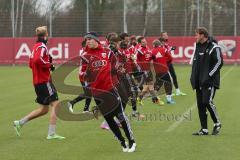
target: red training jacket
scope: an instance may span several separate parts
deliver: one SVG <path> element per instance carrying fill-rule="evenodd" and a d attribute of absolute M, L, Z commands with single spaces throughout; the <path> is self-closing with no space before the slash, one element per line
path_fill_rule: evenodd
<path fill-rule="evenodd" d="M 29 60 L 29 66 L 32 70 L 33 80 L 33 84 L 35 85 L 48 82 L 51 78 L 50 74 L 50 70 L 51 64 L 49 60 L 50 60 L 50 55 L 48 54 L 48 50 L 45 44 L 41 42 L 37 42 L 34 46 L 32 52 L 32 53 Z"/>
<path fill-rule="evenodd" d="M 89 82 L 91 89 L 92 94 L 95 95 L 101 94 L 101 92 L 97 91 L 99 90 L 108 91 L 112 90 L 114 87 L 113 83 L 114 85 L 113 79 L 111 63 L 110 59 L 112 52 L 108 50 L 105 50 L 99 43 L 99 46 L 95 49 L 91 49 L 87 47 L 85 51 L 81 56 L 82 61 L 82 65 L 86 65 L 86 71 L 82 70 L 81 69 L 80 73 L 85 72 L 83 75 L 85 81 Z M 97 90 L 94 89 L 99 89 Z"/>
<path fill-rule="evenodd" d="M 150 48 L 147 45 L 146 47 L 138 46 L 138 48 L 136 50 L 137 54 L 136 52 L 137 56 L 137 63 L 140 67 L 142 71 L 150 71 L 150 66 L 152 58 L 152 56 Z"/>
<path fill-rule="evenodd" d="M 152 49 L 153 64 L 154 68 L 156 74 L 160 73 L 164 73 L 168 72 L 167 59 L 166 57 L 168 56 L 165 54 L 168 54 L 166 49 L 164 48 L 166 47 L 161 46 L 163 47 L 157 47 Z"/>

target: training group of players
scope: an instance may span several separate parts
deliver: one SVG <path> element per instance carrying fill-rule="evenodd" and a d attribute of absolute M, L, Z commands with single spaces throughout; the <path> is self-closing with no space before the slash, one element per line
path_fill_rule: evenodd
<path fill-rule="evenodd" d="M 80 62 L 79 73 L 79 77 L 84 93 L 80 95 L 68 103 L 69 110 L 73 113 L 73 105 L 85 98 L 85 103 L 84 112 L 89 112 L 89 106 L 91 102 L 91 98 L 93 98 L 97 106 L 95 111 L 100 112 L 105 120 L 100 127 L 104 129 L 110 129 L 121 145 L 123 152 L 134 152 L 136 149 L 136 142 L 129 122 L 124 110 L 126 108 L 128 101 L 132 104 L 132 116 L 138 117 L 140 114 L 137 110 L 137 104 L 143 105 L 143 98 L 147 96 L 146 94 L 150 92 L 152 102 L 162 106 L 164 103 L 158 96 L 163 85 L 166 96 L 166 103 L 170 105 L 175 103 L 172 97 L 172 86 L 174 85 L 176 89 L 175 95 L 187 95 L 179 90 L 179 88 L 175 71 L 172 62 L 172 52 L 175 48 L 168 45 L 168 37 L 167 32 L 162 32 L 159 39 L 155 39 L 152 43 L 152 49 L 148 46 L 146 38 L 142 36 L 129 36 L 126 32 L 119 35 L 115 33 L 110 33 L 106 36 L 106 40 L 104 44 L 101 43 L 96 32 L 88 32 L 84 37 L 82 44 L 82 49 L 79 56 Z M 40 106 L 36 109 L 21 119 L 14 121 L 14 128 L 18 136 L 20 136 L 20 131 L 24 124 L 31 120 L 46 114 L 49 110 L 51 105 L 51 112 L 47 139 L 64 139 L 66 138 L 55 133 L 57 117 L 56 111 L 59 106 L 57 91 L 52 82 L 50 72 L 56 70 L 52 62 L 52 57 L 48 54 L 48 50 L 46 46 L 48 39 L 48 34 L 46 26 L 36 27 L 36 33 L 37 41 L 33 48 L 32 53 L 30 57 L 29 66 L 32 70 L 33 78 L 33 83 L 37 97 L 36 101 Z M 214 52 L 216 47 L 216 54 L 212 54 L 209 58 L 214 60 L 214 65 L 211 66 L 212 70 L 208 75 L 214 76 L 218 73 L 221 67 L 221 57 L 217 53 L 221 54 L 217 46 L 212 45 Z M 208 108 L 214 120 L 216 133 L 218 133 L 221 126 L 214 107 L 212 103 L 213 95 L 206 91 L 207 94 L 202 95 L 206 99 L 210 98 Z M 204 37 L 205 34 L 199 32 L 198 34 L 202 36 L 199 41 L 200 44 L 213 44 L 208 39 L 208 35 Z M 205 106 L 201 105 L 200 120 L 206 122 L 206 116 L 202 114 L 206 110 Z M 120 128 L 121 126 L 128 141 L 128 144 L 121 132 Z M 206 125 L 201 125 L 205 135 L 207 133 Z M 194 77 L 197 73 L 192 76 L 193 81 L 198 83 L 198 77 Z M 197 63 L 194 57 L 193 62 L 193 67 Z M 198 93 L 203 92 L 202 84 Z M 213 89 L 214 92 L 214 88 L 220 87 L 214 84 Z M 217 76 L 214 82 L 220 77 Z M 208 79 L 208 82 L 213 82 Z M 201 70 L 195 70 L 200 72 Z M 201 135 L 203 134 L 201 129 Z"/>
<path fill-rule="evenodd" d="M 187 95 L 182 93 L 178 87 L 176 76 L 172 63 L 171 51 L 175 49 L 174 47 L 169 47 L 167 43 L 168 37 L 166 32 L 162 33 L 160 38 L 153 41 L 153 49 L 150 49 L 144 36 L 129 36 L 126 32 L 119 35 L 113 32 L 107 35 L 105 43 L 101 44 L 96 32 L 89 32 L 84 37 L 82 44 L 83 49 L 80 52 L 80 58 L 81 60 L 79 72 L 79 78 L 85 92 L 69 102 L 69 110 L 73 113 L 73 105 L 86 98 L 84 112 L 89 112 L 89 106 L 91 102 L 91 97 L 93 97 L 97 105 L 98 109 L 106 120 L 101 124 L 101 128 L 106 129 L 111 129 L 123 147 L 123 151 L 125 151 L 127 147 L 119 129 L 119 125 L 122 127 L 129 142 L 129 147 L 128 152 L 135 150 L 136 145 L 130 125 L 124 111 L 127 105 L 127 102 L 130 101 L 132 106 L 132 116 L 136 117 L 140 116 L 137 110 L 137 103 L 143 105 L 143 97 L 149 92 L 152 97 L 152 102 L 161 105 L 165 104 L 157 95 L 157 93 L 164 84 L 164 86 L 166 93 L 166 101 L 169 105 L 175 103 L 172 98 L 172 84 L 169 72 L 169 68 L 171 68 L 176 87 L 176 95 Z M 152 63 L 155 75 L 155 82 L 153 78 L 153 73 L 151 67 Z"/>
<path fill-rule="evenodd" d="M 99 39 L 97 33 L 93 32 L 89 32 L 84 37 L 82 44 L 82 49 L 80 52 L 80 60 L 79 77 L 84 93 L 80 95 L 68 103 L 69 109 L 72 113 L 74 104 L 84 99 L 86 100 L 85 103 L 84 112 L 89 112 L 89 107 L 92 97 L 97 105 L 97 111 L 101 113 L 105 120 L 101 125 L 101 128 L 111 130 L 120 143 L 124 152 L 134 152 L 136 148 L 136 143 L 127 117 L 124 111 L 129 100 L 132 106 L 132 116 L 136 117 L 141 116 L 137 110 L 137 104 L 143 105 L 143 98 L 147 97 L 147 93 L 151 94 L 152 102 L 162 106 L 164 103 L 159 97 L 160 88 L 163 86 L 166 94 L 166 100 L 167 104 L 174 104 L 172 97 L 172 80 L 176 90 L 176 95 L 187 95 L 179 90 L 176 74 L 173 66 L 171 52 L 176 48 L 168 46 L 168 37 L 167 32 L 162 32 L 160 38 L 153 41 L 153 50 L 148 46 L 145 37 L 141 36 L 130 36 L 126 33 L 116 34 L 118 33 L 110 33 L 106 36 L 106 40 L 103 45 Z M 46 45 L 48 40 L 48 34 L 46 26 L 36 27 L 36 33 L 37 41 L 33 48 L 32 53 L 30 57 L 29 66 L 32 70 L 33 76 L 33 83 L 37 97 L 36 100 L 40 107 L 19 120 L 14 121 L 14 128 L 18 136 L 20 136 L 20 130 L 27 122 L 31 120 L 46 114 L 49 110 L 51 105 L 51 112 L 47 139 L 64 139 L 66 138 L 55 133 L 57 117 L 55 112 L 59 106 L 58 96 L 57 91 L 51 80 L 51 71 L 56 70 L 52 62 L 52 57 L 48 54 L 48 50 Z M 121 126 L 128 140 L 128 143 L 125 142 L 125 138 L 123 137 L 119 127 Z M 153 70 L 155 74 L 155 81 L 153 77 Z"/>

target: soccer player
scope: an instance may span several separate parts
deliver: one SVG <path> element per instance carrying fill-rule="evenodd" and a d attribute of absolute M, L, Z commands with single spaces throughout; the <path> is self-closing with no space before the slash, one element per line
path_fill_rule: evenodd
<path fill-rule="evenodd" d="M 152 72 L 150 67 L 152 59 L 152 54 L 150 49 L 147 45 L 147 41 L 146 41 L 145 37 L 142 36 L 138 38 L 138 43 L 140 44 L 136 51 L 137 51 L 137 62 L 140 67 L 142 72 L 143 72 L 144 81 L 143 85 L 143 89 L 140 94 L 138 100 L 138 102 L 142 105 L 143 105 L 143 101 L 142 100 L 145 94 L 149 92 L 151 92 L 150 93 L 152 97 L 152 102 L 155 103 L 162 105 L 164 104 L 156 95 L 154 88 L 154 85 Z"/>
<path fill-rule="evenodd" d="M 57 109 L 59 105 L 58 96 L 57 92 L 52 82 L 51 77 L 50 71 L 54 71 L 54 67 L 52 63 L 52 59 L 48 52 L 48 50 L 46 46 L 48 39 L 48 35 L 47 28 L 46 26 L 36 27 L 36 31 L 37 41 L 35 45 L 34 45 L 32 53 L 30 57 L 29 66 L 32 70 L 33 78 L 33 83 L 35 90 L 35 92 L 37 96 L 36 101 L 39 105 L 39 108 L 33 111 L 21 119 L 19 120 L 14 121 L 14 128 L 18 136 L 20 136 L 20 131 L 23 126 L 28 122 L 34 119 L 42 116 L 48 113 L 49 109 L 49 105 L 50 107 L 51 105 L 52 109 L 50 116 L 49 127 L 47 139 L 49 140 L 54 139 L 64 139 L 66 138 L 56 134 L 55 130 L 56 128 L 56 123 L 57 119 L 56 114 L 56 109 Z"/>
<path fill-rule="evenodd" d="M 79 75 L 79 79 L 82 86 L 83 87 L 84 95 L 80 95 L 74 99 L 69 102 L 68 105 L 70 112 L 74 113 L 73 112 L 73 109 L 74 105 L 84 99 L 85 99 L 85 105 L 83 111 L 84 112 L 89 112 L 89 108 L 91 101 L 91 94 L 88 88 L 88 84 L 87 82 L 83 80 L 83 76 L 85 75 L 81 74 L 82 73 L 84 72 L 80 72 L 82 69 L 82 67 L 86 67 L 81 64 L 81 59 L 80 61 Z M 82 49 L 80 51 L 80 57 L 83 54 L 86 46 L 86 40 L 83 40 L 82 43 Z"/>
<path fill-rule="evenodd" d="M 123 34 L 122 32 L 119 36 L 121 39 L 121 41 L 125 41 L 126 45 L 127 43 L 127 48 L 130 47 L 130 38 L 128 34 L 128 33 L 123 32 Z"/>
<path fill-rule="evenodd" d="M 110 32 L 106 35 L 106 39 L 105 42 L 103 46 L 105 48 L 109 48 L 110 43 L 110 39 L 113 37 L 118 37 L 118 34 L 115 32 Z"/>
<path fill-rule="evenodd" d="M 125 71 L 125 74 L 124 79 L 128 81 L 126 83 L 125 81 L 125 86 L 128 92 L 128 95 L 132 98 L 130 98 L 132 106 L 132 116 L 135 117 L 139 116 L 140 115 L 138 111 L 137 110 L 137 101 L 138 91 L 138 87 L 135 82 L 133 78 L 134 68 L 136 68 L 135 58 L 133 53 L 127 48 L 128 44 L 128 42 L 124 40 L 122 40 L 120 44 L 120 52 L 124 55 L 125 59 L 124 67 Z"/>
<path fill-rule="evenodd" d="M 140 115 L 138 111 L 137 110 L 137 105 L 138 87 L 135 83 L 134 79 L 133 78 L 134 69 L 137 68 L 137 65 L 135 61 L 136 59 L 134 54 L 135 52 L 132 39 L 130 44 L 130 38 L 128 34 L 126 33 L 122 33 L 118 36 L 122 39 L 121 40 L 119 51 L 122 54 L 119 54 L 120 60 L 123 64 L 123 65 L 125 72 L 123 78 L 122 78 L 124 82 L 124 87 L 126 88 L 128 95 L 128 97 L 132 97 L 129 99 L 131 100 L 132 108 L 132 115 L 133 117 L 137 117 Z"/>
<path fill-rule="evenodd" d="M 87 69 L 85 73 L 84 79 L 89 82 L 91 88 L 91 92 L 93 96 L 99 110 L 102 114 L 107 122 L 111 130 L 117 139 L 120 143 L 124 152 L 134 152 L 136 148 L 136 142 L 135 142 L 131 128 L 127 118 L 123 110 L 121 99 L 117 90 L 115 87 L 116 82 L 114 76 L 117 71 L 115 67 L 111 66 L 110 56 L 111 58 L 112 53 L 102 47 L 97 36 L 96 32 L 90 32 L 85 35 L 87 47 L 86 48 L 86 52 L 81 56 L 83 63 L 87 65 Z M 116 117 L 120 122 L 127 138 L 129 143 L 127 145 L 116 122 L 115 123 L 114 117 Z"/>
<path fill-rule="evenodd" d="M 132 74 L 138 83 L 141 81 L 142 73 L 141 73 L 139 65 L 137 63 L 136 50 L 138 47 L 137 40 L 135 35 L 131 35 L 130 38 L 129 49 L 128 47 L 129 53 L 130 53 L 132 58 L 131 58 L 134 62 L 135 65 L 133 66 L 132 71 L 133 73 Z M 139 89 L 142 90 L 142 86 L 139 86 Z"/>
<path fill-rule="evenodd" d="M 104 45 L 103 46 L 107 53 L 108 52 L 112 52 L 110 59 L 111 63 L 112 66 L 116 65 L 117 61 L 117 59 L 114 53 L 118 51 L 118 48 L 117 50 L 113 41 L 112 43 L 112 39 L 119 39 L 119 37 L 117 33 L 115 32 L 109 32 L 106 36 L 106 40 Z M 114 86 L 117 86 L 118 91 L 122 99 L 121 100 L 124 110 L 127 102 L 127 94 L 125 90 L 121 87 L 119 86 L 121 85 L 118 80 L 117 74 L 115 73 L 112 78 L 113 78 Z M 108 123 L 105 120 L 101 123 L 100 128 L 107 130 L 110 130 Z M 121 125 L 119 121 L 115 118 L 115 120 L 119 127 L 121 127 Z M 116 71 L 115 69 L 114 71 Z M 119 43 L 118 44 L 119 46 Z"/>
<path fill-rule="evenodd" d="M 209 39 L 209 33 L 205 27 L 200 27 L 195 30 L 196 34 L 196 39 L 197 41 L 194 55 L 193 60 L 191 77 L 190 81 L 191 81 L 192 88 L 196 90 L 197 105 L 198 109 L 199 117 L 201 125 L 201 129 L 197 132 L 192 134 L 197 136 L 204 135 L 208 135 L 207 116 L 207 110 L 208 110 L 212 119 L 214 123 L 214 126 L 212 131 L 212 135 L 216 135 L 219 134 L 221 128 L 221 124 L 217 113 L 216 108 L 213 102 L 213 99 L 215 95 L 216 89 L 219 89 L 220 85 L 220 70 L 223 64 L 223 59 L 220 47 L 215 43 Z"/>
<path fill-rule="evenodd" d="M 153 47 L 152 52 L 153 64 L 156 75 L 156 81 L 154 85 L 155 90 L 158 91 L 159 91 L 162 86 L 163 84 L 166 92 L 167 104 L 175 104 L 175 103 L 172 98 L 172 85 L 170 76 L 168 71 L 169 71 L 166 58 L 168 56 L 166 48 L 162 46 L 160 41 L 156 39 L 156 40 L 153 41 Z"/>
<path fill-rule="evenodd" d="M 131 69 L 134 64 L 134 63 L 131 56 L 133 56 L 129 53 L 128 46 L 128 41 L 122 35 L 122 37 L 121 39 L 117 37 L 111 39 L 111 43 L 112 43 L 114 48 L 111 49 L 116 51 L 112 53 L 114 53 L 116 62 L 121 68 L 119 69 L 121 69 L 118 73 L 118 79 L 120 83 L 119 86 L 117 86 L 119 93 L 122 99 L 122 101 L 127 101 L 123 103 L 124 110 L 125 108 L 127 103 L 129 99 L 129 97 L 131 97 L 132 109 L 133 110 L 132 114 L 135 118 L 136 117 L 140 114 L 137 111 L 137 106 L 136 101 L 138 92 L 137 91 L 138 88 L 135 83 L 131 76 L 132 72 L 132 69 Z M 116 64 L 112 64 L 112 65 L 116 65 Z"/>
<path fill-rule="evenodd" d="M 118 91 L 122 101 L 122 105 L 125 110 L 128 100 L 129 96 L 130 96 L 128 92 L 128 88 L 126 88 L 126 85 L 128 85 L 128 82 L 126 78 L 126 70 L 125 66 L 126 62 L 126 57 L 124 53 L 120 51 L 121 38 L 118 36 L 116 37 L 112 37 L 110 40 L 110 49 L 112 53 L 110 59 L 113 70 L 113 77 L 116 78 L 115 82 L 117 82 L 113 85 L 115 85 Z M 118 72 L 114 73 L 116 71 Z"/>
<path fill-rule="evenodd" d="M 167 32 L 161 32 L 160 37 L 159 39 L 162 44 L 163 42 L 163 45 L 168 51 L 169 56 L 165 57 L 167 58 L 167 62 L 169 70 L 170 75 L 171 75 L 173 82 L 174 85 L 176 90 L 176 95 L 179 96 L 184 96 L 187 94 L 182 92 L 181 91 L 178 84 L 176 73 L 172 63 L 172 58 L 171 53 L 174 49 L 175 51 L 175 47 L 171 47 L 168 43 L 168 36 Z"/>
<path fill-rule="evenodd" d="M 130 40 L 129 44 L 130 42 L 130 47 L 133 47 L 131 46 L 135 47 L 137 44 L 136 36 L 135 35 L 131 35 L 130 38 L 129 42 Z"/>

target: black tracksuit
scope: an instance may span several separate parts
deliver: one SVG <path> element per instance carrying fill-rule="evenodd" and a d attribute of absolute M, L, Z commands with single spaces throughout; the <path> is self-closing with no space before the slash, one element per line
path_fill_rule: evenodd
<path fill-rule="evenodd" d="M 171 74 L 172 79 L 175 89 L 178 89 L 179 88 L 177 78 L 177 76 L 174 68 L 172 62 L 168 62 L 170 63 L 167 63 L 169 70 L 170 76 Z"/>
<path fill-rule="evenodd" d="M 192 88 L 196 90 L 196 94 L 198 110 L 202 129 L 207 129 L 207 114 L 206 110 L 208 109 L 209 112 L 214 123 L 220 123 L 217 114 L 215 105 L 213 104 L 213 100 L 215 93 L 216 89 L 219 89 L 220 85 L 220 70 L 223 64 L 223 60 L 221 50 L 219 46 L 215 43 L 209 40 L 202 44 L 197 42 L 195 50 L 192 67 L 192 72 L 190 80 L 191 82 Z"/>

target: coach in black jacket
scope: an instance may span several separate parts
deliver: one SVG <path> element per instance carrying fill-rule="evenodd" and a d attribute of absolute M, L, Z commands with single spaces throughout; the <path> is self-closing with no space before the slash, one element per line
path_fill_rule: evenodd
<path fill-rule="evenodd" d="M 217 114 L 215 105 L 213 104 L 213 100 L 215 93 L 216 89 L 219 89 L 220 83 L 220 70 L 223 64 L 223 60 L 221 50 L 215 41 L 211 38 L 209 38 L 207 29 L 203 27 L 196 28 L 196 37 L 197 41 L 193 59 L 192 66 L 191 82 L 192 88 L 196 90 L 196 94 L 199 116 L 201 124 L 201 128 L 199 132 L 193 133 L 193 135 L 208 135 L 207 116 L 207 108 L 209 112 L 214 123 L 213 132 L 212 130 L 212 135 L 216 135 L 220 132 L 221 124 Z"/>

